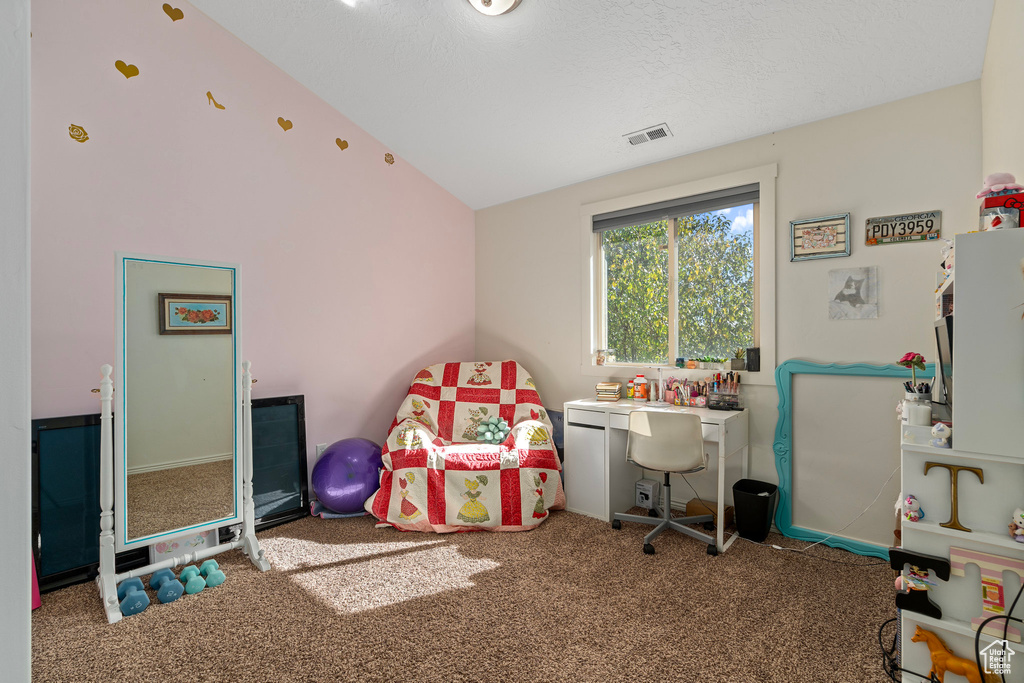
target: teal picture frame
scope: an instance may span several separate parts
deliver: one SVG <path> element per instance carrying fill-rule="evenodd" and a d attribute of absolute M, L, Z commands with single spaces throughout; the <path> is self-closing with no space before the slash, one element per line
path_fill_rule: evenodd
<path fill-rule="evenodd" d="M 779 502 L 775 517 L 776 528 L 786 537 L 821 543 L 862 555 L 888 559 L 888 547 L 792 525 L 792 435 L 793 431 L 792 396 L 792 377 L 799 374 L 889 378 L 901 380 L 911 379 L 911 370 L 898 365 L 876 365 L 865 363 L 840 364 L 836 363 L 825 364 L 793 359 L 781 363 L 776 369 L 775 376 L 779 399 L 778 408 L 779 414 L 773 447 L 779 481 Z M 925 371 L 916 372 L 918 378 L 934 377 L 934 364 L 928 363 Z"/>

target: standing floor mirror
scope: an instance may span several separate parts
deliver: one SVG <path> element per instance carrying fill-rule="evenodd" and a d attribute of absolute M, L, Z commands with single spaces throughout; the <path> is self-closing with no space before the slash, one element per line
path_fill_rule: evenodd
<path fill-rule="evenodd" d="M 240 362 L 239 266 L 230 264 L 119 253 L 116 257 L 116 371 L 106 364 L 101 370 L 101 403 L 100 562 L 98 584 L 109 623 L 121 620 L 116 584 L 127 579 L 202 560 L 228 550 L 241 549 L 262 572 L 270 568 L 255 537 L 252 493 L 251 378 L 248 362 Z M 233 540 L 185 553 L 117 575 L 114 568 L 114 553 L 152 545 L 178 537 L 212 531 L 233 525 L 238 529 Z"/>

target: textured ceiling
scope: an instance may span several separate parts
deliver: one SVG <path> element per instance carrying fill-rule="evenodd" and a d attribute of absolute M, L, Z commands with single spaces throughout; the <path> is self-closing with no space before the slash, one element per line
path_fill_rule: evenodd
<path fill-rule="evenodd" d="M 475 210 L 580 181 L 979 78 L 994 0 L 524 0 L 516 11 L 500 17 L 483 17 L 464 0 L 192 0 L 193 4 L 389 147 L 402 160 L 409 162 Z M 620 136 L 665 121 L 675 136 L 633 147 Z"/>

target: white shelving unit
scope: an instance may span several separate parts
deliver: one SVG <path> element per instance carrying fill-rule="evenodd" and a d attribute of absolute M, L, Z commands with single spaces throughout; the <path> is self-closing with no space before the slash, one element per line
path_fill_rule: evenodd
<path fill-rule="evenodd" d="M 915 428 L 901 430 L 902 492 L 917 497 L 925 514 L 920 522 L 902 522 L 903 549 L 949 559 L 951 547 L 1024 561 L 1024 545 L 1010 538 L 1007 527 L 1015 508 L 1024 506 L 1024 322 L 1021 318 L 1024 290 L 1021 261 L 1024 256 L 1024 229 L 956 235 L 955 242 L 955 280 L 953 362 L 953 450 L 929 446 L 925 433 Z M 937 580 L 928 595 L 942 610 L 941 620 L 906 611 L 902 612 L 902 667 L 927 674 L 931 665 L 927 646 L 911 640 L 917 625 L 938 635 L 957 656 L 973 659 L 975 631 L 970 620 L 982 615 L 982 587 L 979 566 L 967 563 L 963 576 L 951 576 L 948 582 Z M 976 468 L 983 471 L 984 483 L 972 472 L 961 471 L 958 482 L 958 519 L 968 532 L 942 526 L 951 516 L 951 472 L 946 468 L 933 468 L 925 475 L 925 464 L 929 462 Z M 1011 673 L 1006 675 L 1007 682 L 1024 682 L 1024 644 L 1011 641 Z M 1008 609 L 1020 586 L 1015 574 L 1006 570 L 1003 574 L 1003 601 Z M 1001 639 L 982 633 L 981 648 Z M 959 683 L 967 679 L 947 672 L 945 683 Z M 1024 619 L 1024 597 L 1012 615 Z M 949 278 L 936 294 L 952 290 L 953 278 Z M 909 674 L 902 675 L 905 682 L 928 681 Z M 1011 624 L 1024 634 L 1024 625 L 1015 622 Z"/>

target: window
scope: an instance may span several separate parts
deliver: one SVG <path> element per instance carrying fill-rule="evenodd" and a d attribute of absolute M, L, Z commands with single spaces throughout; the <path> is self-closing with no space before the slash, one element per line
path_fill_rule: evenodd
<path fill-rule="evenodd" d="M 755 183 L 594 215 L 591 226 L 596 239 L 595 267 L 599 270 L 595 290 L 595 343 L 615 351 L 616 363 L 651 365 L 673 364 L 675 358 L 731 358 L 736 350 L 758 345 L 757 256 L 760 201 L 759 185 Z"/>

